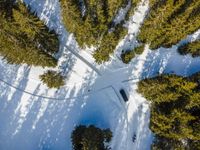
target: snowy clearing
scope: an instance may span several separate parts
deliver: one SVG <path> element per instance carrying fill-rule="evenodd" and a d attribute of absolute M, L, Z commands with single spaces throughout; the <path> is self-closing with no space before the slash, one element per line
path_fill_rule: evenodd
<path fill-rule="evenodd" d="M 26 0 L 33 10 L 36 10 L 41 19 L 45 20 L 50 28 L 53 28 L 60 33 L 60 41 L 61 41 L 59 53 L 55 56 L 59 58 L 59 64 L 57 68 L 66 76 L 66 85 L 58 90 L 54 89 L 49 89 L 40 82 L 39 77 L 47 68 L 32 67 L 12 65 L 7 64 L 5 60 L 0 59 L 0 122 L 0 150 L 14 150 L 18 149 L 23 150 L 43 150 L 45 149 L 58 150 L 62 149 L 71 150 L 71 143 L 70 139 L 71 133 L 75 126 L 81 124 L 93 124 L 99 127 L 112 129 L 113 134 L 113 138 L 110 144 L 113 150 L 149 150 L 152 142 L 153 135 L 149 129 L 149 105 L 145 99 L 137 92 L 137 82 L 144 78 L 166 73 L 172 73 L 185 76 L 200 71 L 200 58 L 192 58 L 190 55 L 182 56 L 177 52 L 177 45 L 167 49 L 161 48 L 155 51 L 151 51 L 147 44 L 143 53 L 132 60 L 130 64 L 126 65 L 121 62 L 118 57 L 122 49 L 131 48 L 137 46 L 136 36 L 148 10 L 148 0 L 142 0 L 131 19 L 127 24 L 128 34 L 118 45 L 115 52 L 112 57 L 111 61 L 101 65 L 97 65 L 92 57 L 91 52 L 80 50 L 72 35 L 67 32 L 61 22 L 60 10 L 58 0 Z M 200 34 L 200 30 L 180 42 L 186 42 L 198 39 Z M 125 104 L 119 92 L 123 87 L 129 96 L 129 101 Z M 132 137 L 136 133 L 136 140 L 132 143 Z"/>

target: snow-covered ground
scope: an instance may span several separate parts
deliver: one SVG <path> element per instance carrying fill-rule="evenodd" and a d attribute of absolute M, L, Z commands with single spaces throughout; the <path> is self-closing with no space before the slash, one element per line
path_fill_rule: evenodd
<path fill-rule="evenodd" d="M 190 55 L 182 56 L 177 53 L 177 45 L 167 49 L 161 48 L 155 51 L 150 51 L 147 44 L 144 52 L 132 60 L 130 64 L 126 65 L 119 60 L 119 55 L 122 49 L 131 48 L 137 46 L 136 36 L 148 10 L 148 0 L 142 0 L 128 23 L 127 21 L 128 34 L 118 45 L 110 61 L 101 65 L 97 65 L 91 55 L 90 50 L 80 50 L 72 35 L 67 32 L 61 22 L 60 8 L 58 0 L 24 0 L 29 4 L 33 10 L 36 10 L 41 19 L 45 20 L 50 28 L 54 28 L 60 35 L 61 42 L 59 52 L 56 56 L 59 60 L 59 64 L 56 70 L 60 70 L 66 77 L 66 85 L 58 90 L 54 89 L 49 89 L 39 81 L 39 75 L 49 68 L 32 67 L 13 65 L 7 64 L 5 60 L 0 59 L 0 146 L 0 150 L 65 150 L 71 150 L 70 135 L 75 126 L 81 124 L 93 124 L 102 128 L 110 128 L 113 133 L 113 138 L 110 144 L 113 150 L 149 150 L 152 142 L 153 136 L 148 127 L 149 123 L 149 104 L 137 91 L 137 82 L 143 78 L 155 76 L 156 74 L 170 73 L 187 76 L 200 70 L 200 58 L 192 58 Z M 179 43 L 191 41 L 200 38 L 200 31 L 198 31 Z M 125 104 L 119 92 L 122 87 L 129 96 L 129 101 Z M 137 139 L 133 143 L 132 138 L 135 133 Z"/>

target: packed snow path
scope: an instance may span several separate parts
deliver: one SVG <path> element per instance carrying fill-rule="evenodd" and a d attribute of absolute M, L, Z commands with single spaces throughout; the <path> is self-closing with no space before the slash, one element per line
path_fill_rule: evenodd
<path fill-rule="evenodd" d="M 84 50 L 80 50 L 76 42 L 71 34 L 67 33 L 61 22 L 59 5 L 58 1 L 50 0 L 26 0 L 38 13 L 48 24 L 52 28 L 56 29 L 60 34 L 60 39 L 61 43 L 60 50 L 56 57 L 60 58 L 58 68 L 67 77 L 65 86 L 59 89 L 49 89 L 39 81 L 39 75 L 49 68 L 28 67 L 24 65 L 19 66 L 7 64 L 5 60 L 0 59 L 0 122 L 0 150 L 13 150 L 17 149 L 24 150 L 42 150 L 46 149 L 57 150 L 71 150 L 70 135 L 75 126 L 81 124 L 94 124 L 99 127 L 112 129 L 113 134 L 113 138 L 110 144 L 113 150 L 149 150 L 152 140 L 152 134 L 148 127 L 149 123 L 149 106 L 147 102 L 141 95 L 137 93 L 137 82 L 144 78 L 154 76 L 158 74 L 171 73 L 187 76 L 200 70 L 200 58 L 193 58 L 189 55 L 181 56 L 176 51 L 177 47 L 176 45 L 169 49 L 161 48 L 155 51 L 150 51 L 147 44 L 145 50 L 140 56 L 138 56 L 128 65 L 123 64 L 119 59 L 119 55 L 122 49 L 129 47 L 132 48 L 138 44 L 136 38 L 140 25 L 143 21 L 144 17 L 148 10 L 148 1 L 144 0 L 140 3 L 134 15 L 127 24 L 129 31 L 128 35 L 120 42 L 110 62 L 101 65 L 97 65 L 91 55 L 90 51 Z M 195 40 L 200 37 L 200 31 L 198 31 L 179 43 Z M 118 91 L 123 88 L 126 92 L 130 100 L 126 104 Z M 136 135 L 135 142 L 131 141 L 134 135 Z"/>
<path fill-rule="evenodd" d="M 83 57 L 78 53 L 74 51 L 68 46 L 66 46 L 68 51 L 69 51 L 81 60 L 86 64 L 99 75 L 101 76 L 101 74 L 99 70 L 92 64 L 89 62 Z"/>

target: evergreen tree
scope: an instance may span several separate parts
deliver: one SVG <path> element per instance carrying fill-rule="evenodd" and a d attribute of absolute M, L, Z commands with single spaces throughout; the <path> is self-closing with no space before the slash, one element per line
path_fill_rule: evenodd
<path fill-rule="evenodd" d="M 26 7 L 24 3 L 19 2 L 10 4 L 11 1 L 7 1 L 1 1 L 1 5 L 4 9 L 0 10 L 4 13 L 0 13 L 0 53 L 9 63 L 13 63 L 18 64 L 25 63 L 29 65 L 39 66 L 46 67 L 46 66 L 51 67 L 55 67 L 57 64 L 57 60 L 52 56 L 58 50 L 59 42 L 56 33 L 53 31 L 49 31 L 45 24 L 30 12 L 30 9 Z M 8 16 L 6 11 L 8 6 L 6 4 L 9 2 L 9 7 L 12 6 L 9 13 L 12 16 L 6 17 Z"/>
<path fill-rule="evenodd" d="M 41 82 L 42 80 L 44 84 L 45 84 L 50 88 L 59 88 L 64 85 L 64 78 L 61 74 L 56 72 L 57 71 L 52 71 L 48 70 L 47 72 L 40 76 Z"/>
<path fill-rule="evenodd" d="M 143 53 L 144 49 L 144 44 L 143 44 L 139 46 L 134 48 L 135 49 L 129 50 L 123 50 L 123 52 L 121 54 L 121 58 L 124 63 L 127 64 L 137 55 L 139 55 Z"/>
<path fill-rule="evenodd" d="M 130 51 L 128 50 L 122 53 L 121 54 L 121 58 L 123 62 L 123 63 L 128 64 L 135 56 L 135 55 L 134 51 Z"/>
<path fill-rule="evenodd" d="M 108 129 L 103 130 L 92 125 L 88 126 L 80 125 L 79 127 L 78 125 L 72 133 L 72 137 L 71 135 L 73 147 L 74 150 L 109 150 L 109 146 L 108 148 L 105 144 L 106 142 L 109 143 L 112 137 L 112 132 Z"/>
<path fill-rule="evenodd" d="M 109 60 L 110 56 L 113 52 L 119 41 L 127 33 L 127 29 L 123 27 L 123 21 L 116 25 L 113 21 L 120 8 L 124 7 L 128 4 L 129 0 L 117 0 L 119 1 L 111 0 L 84 0 L 82 5 L 79 1 L 69 0 L 60 0 L 61 4 L 62 11 L 63 17 L 63 21 L 68 31 L 73 33 L 77 41 L 81 47 L 84 47 L 85 45 L 90 46 L 94 45 L 98 48 L 93 55 L 97 63 L 101 63 Z M 136 5 L 139 0 L 132 0 L 132 6 L 126 15 L 127 19 L 131 14 L 132 10 Z"/>
<path fill-rule="evenodd" d="M 200 146 L 196 143 L 200 142 L 200 115 L 199 117 L 200 109 L 200 73 L 197 73 L 189 77 L 182 77 L 174 75 L 163 75 L 149 79 L 142 80 L 138 86 L 138 91 L 142 94 L 149 100 L 151 101 L 151 110 L 150 129 L 155 133 L 156 137 L 154 143 L 152 147 L 156 150 L 163 146 L 163 149 L 190 149 L 193 145 L 198 148 Z"/>
<path fill-rule="evenodd" d="M 179 53 L 180 51 L 180 54 L 184 55 L 190 53 L 193 57 L 197 57 L 200 56 L 200 40 L 197 40 L 197 41 L 189 43 L 184 44 L 179 47 L 178 48 Z"/>
<path fill-rule="evenodd" d="M 12 18 L 12 9 L 14 6 L 14 4 L 15 0 L 0 0 L 0 16 L 2 16 L 8 19 Z"/>
<path fill-rule="evenodd" d="M 184 147 L 182 142 L 181 141 L 173 140 L 159 136 L 156 135 L 156 139 L 155 137 L 154 142 L 151 147 L 152 150 L 185 150 L 185 147 Z"/>
<path fill-rule="evenodd" d="M 150 0 L 150 13 L 147 17 L 142 26 L 138 38 L 140 41 L 149 43 L 151 49 L 156 49 L 162 46 L 163 47 L 170 47 L 178 42 L 183 39 L 187 37 L 188 34 L 191 34 L 200 28 L 200 15 L 199 11 L 200 5 L 200 1 L 190 0 L 175 0 L 177 1 L 171 0 L 161 0 L 163 1 Z"/>

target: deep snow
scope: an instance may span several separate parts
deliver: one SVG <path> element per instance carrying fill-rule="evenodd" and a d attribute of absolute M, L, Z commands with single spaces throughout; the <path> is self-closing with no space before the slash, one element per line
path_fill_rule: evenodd
<path fill-rule="evenodd" d="M 155 76 L 156 74 L 170 73 L 187 76 L 200 70 L 200 58 L 192 58 L 190 55 L 182 56 L 177 53 L 177 45 L 167 49 L 161 48 L 155 51 L 150 51 L 147 44 L 145 50 L 142 54 L 133 59 L 130 64 L 126 65 L 121 62 L 119 55 L 122 49 L 132 48 L 138 45 L 136 38 L 140 26 L 148 10 L 148 0 L 142 0 L 128 23 L 127 21 L 128 34 L 118 45 L 110 61 L 101 65 L 96 64 L 91 54 L 95 47 L 84 50 L 80 50 L 72 34 L 69 34 L 62 25 L 59 4 L 57 0 L 24 0 L 29 4 L 33 10 L 36 10 L 41 19 L 45 20 L 49 27 L 55 29 L 60 35 L 61 42 L 59 51 L 56 57 L 59 58 L 59 66 L 54 70 L 60 70 L 66 77 L 66 85 L 58 90 L 54 89 L 49 89 L 39 81 L 39 75 L 49 68 L 32 67 L 13 65 L 7 64 L 5 60 L 0 59 L 0 123 L 0 150 L 14 150 L 18 149 L 23 150 L 48 150 L 46 149 L 56 150 L 71 149 L 70 135 L 75 126 L 81 124 L 94 124 L 102 128 L 110 128 L 113 132 L 113 138 L 110 144 L 113 150 L 149 150 L 153 137 L 148 127 L 149 123 L 149 104 L 141 95 L 137 93 L 137 82 L 143 78 Z M 129 101 L 125 104 L 119 93 L 121 88 L 125 89 L 129 97 Z M 179 44 L 200 38 L 200 31 L 189 36 Z M 132 136 L 136 133 L 136 139 L 134 143 L 132 141 Z"/>

